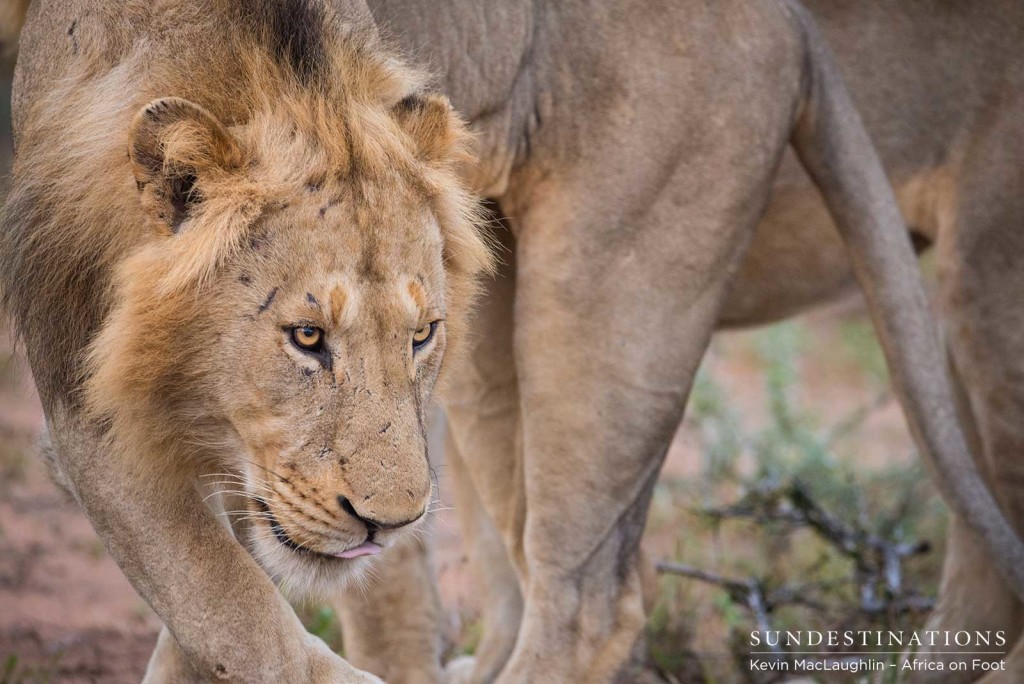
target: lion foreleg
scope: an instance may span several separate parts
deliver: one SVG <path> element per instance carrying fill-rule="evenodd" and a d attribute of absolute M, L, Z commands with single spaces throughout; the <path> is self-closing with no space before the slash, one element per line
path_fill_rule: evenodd
<path fill-rule="evenodd" d="M 504 257 L 495 277 L 489 281 L 471 326 L 469 357 L 453 371 L 450 389 L 444 394 L 448 426 L 446 466 L 454 492 L 454 503 L 474 571 L 480 583 L 483 631 L 474 659 L 449 664 L 447 681 L 460 684 L 492 682 L 511 655 L 518 633 L 524 605 L 519 582 L 508 552 L 521 533 L 524 507 L 519 456 L 519 396 L 512 345 L 515 272 L 514 241 L 507 227 L 496 228 L 495 239 L 502 244 Z"/>
<path fill-rule="evenodd" d="M 143 679 L 143 684 L 157 684 L 167 682 L 179 682 L 183 683 L 201 681 L 200 677 L 190 668 L 187 659 L 165 625 L 160 632 L 156 646 L 150 658 L 145 675 Z"/>
<path fill-rule="evenodd" d="M 92 437 L 91 433 L 59 420 L 51 420 L 51 434 L 59 464 L 102 541 L 135 588 L 162 619 L 187 662 L 190 675 L 195 681 L 368 683 L 377 680 L 356 670 L 306 631 L 271 580 L 206 507 L 190 475 L 178 472 L 169 462 L 158 463 L 152 453 L 146 467 L 121 450 L 123 446 Z M 170 681 L 163 674 L 179 675 L 181 663 L 166 636 L 146 681 Z"/>

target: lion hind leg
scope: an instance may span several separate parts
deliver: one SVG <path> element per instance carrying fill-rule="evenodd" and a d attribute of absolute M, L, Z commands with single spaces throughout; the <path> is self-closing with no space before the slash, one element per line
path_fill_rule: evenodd
<path fill-rule="evenodd" d="M 1024 628 L 1024 612 L 1012 591 L 992 565 L 987 552 L 974 533 L 962 520 L 953 515 L 949 523 L 938 603 L 928 620 L 924 630 L 944 633 L 961 631 L 1003 633 L 1006 644 L 1012 645 L 1018 641 Z M 991 484 L 991 472 L 984 459 L 984 451 L 970 403 L 959 371 L 951 361 L 950 368 L 960 419 L 979 468 Z M 944 671 L 914 673 L 910 680 L 918 684 L 958 684 L 976 680 L 980 674 L 972 668 L 957 672 L 947 667 Z M 972 665 L 974 659 L 999 660 L 1003 656 L 976 654 L 958 657 L 954 654 L 938 654 L 946 649 L 940 646 L 931 648 L 924 646 L 917 652 L 926 658 L 945 661 L 964 660 Z M 1012 660 L 1017 682 L 1024 678 L 1024 662 L 1012 657 L 1006 662 L 1009 669 Z"/>
<path fill-rule="evenodd" d="M 963 154 L 957 187 L 955 220 L 941 229 L 937 243 L 941 301 L 955 386 L 960 392 L 960 412 L 973 453 L 1003 510 L 1019 534 L 1024 530 L 1024 317 L 1020 312 L 1020 294 L 1024 289 L 1024 272 L 1019 265 L 1024 254 L 1024 187 L 1019 161 L 1024 152 L 1024 129 L 1019 123 L 1024 98 L 1018 97 L 1016 108 L 1006 107 L 1001 118 L 985 123 L 985 129 Z M 951 525 L 938 606 L 928 627 L 941 630 L 1003 630 L 1010 653 L 1006 658 L 1006 671 L 983 681 L 1024 681 L 1024 607 L 1007 584 L 994 572 L 992 557 L 968 526 L 955 519 Z"/>
<path fill-rule="evenodd" d="M 476 684 L 492 681 L 499 674 L 512 653 L 522 618 L 523 600 L 517 577 L 500 533 L 480 500 L 453 439 L 449 439 L 446 454 L 449 470 L 455 482 L 456 496 L 455 501 L 460 520 L 460 524 L 483 595 L 482 615 L 483 631 L 473 659 L 454 660 L 446 669 L 446 683 L 451 684 Z"/>
<path fill-rule="evenodd" d="M 519 579 L 508 550 L 517 546 L 523 513 L 520 447 L 520 399 L 513 355 L 512 328 L 516 260 L 512 235 L 507 226 L 495 227 L 494 241 L 502 245 L 503 259 L 494 278 L 489 282 L 472 323 L 470 354 L 464 363 L 453 372 L 451 386 L 444 399 L 448 420 L 447 465 L 454 491 L 454 502 L 474 573 L 480 581 L 483 631 L 473 659 L 460 659 L 449 664 L 445 674 L 451 684 L 493 682 L 509 658 L 516 641 L 524 609 Z"/>
<path fill-rule="evenodd" d="M 522 537 L 510 537 L 513 557 L 525 588 L 526 607 L 515 650 L 497 682 L 613 682 L 633 653 L 645 622 L 642 569 L 638 551 L 654 486 L 698 367 L 717 320 L 720 304 L 767 193 L 768 178 L 775 166 L 753 160 L 713 193 L 691 195 L 693 173 L 720 160 L 696 160 L 667 171 L 670 190 L 651 198 L 642 217 L 626 217 L 591 195 L 589 202 L 562 197 L 557 208 L 538 203 L 525 212 L 518 247 L 515 347 L 521 411 L 522 466 L 526 509 Z M 621 240 L 621 249 L 590 250 L 580 245 L 606 244 Z M 586 208 L 567 217 L 561 205 Z"/>
<path fill-rule="evenodd" d="M 793 143 L 801 160 L 822 193 L 850 250 L 856 275 L 860 281 L 882 341 L 895 388 L 912 433 L 947 504 L 973 528 L 993 553 L 990 559 L 1018 596 L 1024 598 L 1024 544 L 1004 515 L 974 464 L 955 416 L 951 389 L 942 370 L 944 360 L 910 241 L 891 186 L 829 51 L 806 11 L 791 2 L 808 44 L 809 68 L 808 91 L 794 131 Z"/>

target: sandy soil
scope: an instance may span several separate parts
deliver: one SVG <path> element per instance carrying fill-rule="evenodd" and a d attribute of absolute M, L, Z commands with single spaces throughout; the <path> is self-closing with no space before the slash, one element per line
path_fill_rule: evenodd
<path fill-rule="evenodd" d="M 16 657 L 17 682 L 138 682 L 153 645 L 159 622 L 133 590 L 107 554 L 76 505 L 51 483 L 39 461 L 35 459 L 33 446 L 42 418 L 38 402 L 22 368 L 10 369 L 0 399 L 0 427 L 4 431 L 3 458 L 0 462 L 0 665 Z"/>

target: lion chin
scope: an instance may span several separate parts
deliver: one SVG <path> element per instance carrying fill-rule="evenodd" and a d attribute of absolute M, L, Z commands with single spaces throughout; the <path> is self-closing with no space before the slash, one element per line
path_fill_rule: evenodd
<path fill-rule="evenodd" d="M 372 576 L 372 569 L 384 547 L 373 542 L 365 542 L 338 555 L 330 555 L 297 545 L 285 536 L 279 525 L 263 520 L 241 532 L 241 538 L 258 564 L 271 578 L 290 600 L 323 600 L 351 586 L 363 586 Z"/>

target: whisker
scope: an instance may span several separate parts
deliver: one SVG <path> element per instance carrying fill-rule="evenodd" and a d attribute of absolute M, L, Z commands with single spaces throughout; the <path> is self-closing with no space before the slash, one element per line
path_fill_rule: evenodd
<path fill-rule="evenodd" d="M 219 490 L 214 492 L 213 492 L 204 497 L 203 501 L 204 503 L 209 499 L 215 496 L 222 495 L 231 495 L 249 499 L 259 502 L 267 506 L 267 500 L 258 495 L 238 490 Z"/>
<path fill-rule="evenodd" d="M 231 520 L 232 523 L 238 523 L 251 521 L 256 520 L 263 520 L 269 522 L 273 522 L 267 518 L 262 518 L 257 515 L 253 514 L 253 515 L 236 518 Z"/>
<path fill-rule="evenodd" d="M 218 517 L 233 516 L 243 516 L 240 518 L 235 518 L 234 521 L 238 521 L 242 519 L 254 519 L 258 518 L 268 520 L 273 520 L 272 514 L 261 512 L 254 512 L 243 510 L 238 510 L 236 511 L 225 511 L 218 513 Z"/>
<path fill-rule="evenodd" d="M 250 481 L 249 477 L 233 473 L 209 473 L 198 476 L 201 478 L 210 478 L 217 477 L 226 478 L 233 482 L 249 485 L 250 483 L 259 486 L 269 487 L 270 483 L 257 479 L 254 481 Z"/>
<path fill-rule="evenodd" d="M 228 485 L 249 485 L 249 483 L 230 481 L 231 480 L 225 481 L 216 481 L 204 483 L 210 485 L 221 485 L 219 484 Z M 273 489 L 268 486 L 262 485 L 256 485 L 256 488 L 270 493 L 276 493 Z"/>
<path fill-rule="evenodd" d="M 240 457 L 243 461 L 263 470 L 268 473 L 274 476 L 280 480 L 284 482 L 289 483 L 288 479 L 276 472 L 254 461 L 244 457 Z"/>
<path fill-rule="evenodd" d="M 454 532 L 454 528 L 450 525 L 450 523 L 443 518 L 438 516 L 431 516 L 429 519 L 430 522 L 437 521 L 444 525 L 447 530 Z"/>

